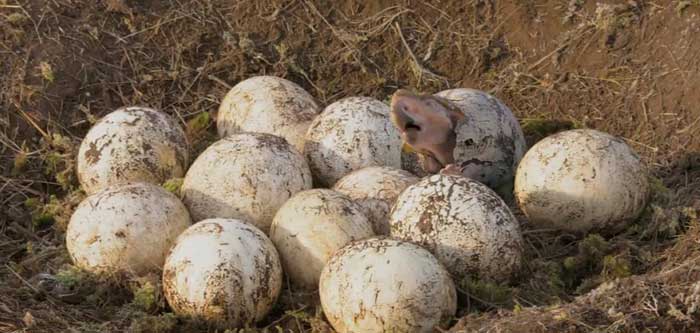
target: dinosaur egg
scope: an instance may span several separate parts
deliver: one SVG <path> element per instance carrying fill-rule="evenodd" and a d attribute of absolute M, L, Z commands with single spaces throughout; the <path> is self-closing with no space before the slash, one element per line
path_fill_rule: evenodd
<path fill-rule="evenodd" d="M 251 225 L 236 219 L 207 219 L 191 226 L 178 237 L 175 245 L 170 252 L 164 265 L 162 278 L 164 295 L 173 310 L 178 315 L 205 321 L 223 330 L 233 327 L 238 328 L 254 324 L 264 318 L 276 302 L 282 286 L 282 270 L 276 249 L 263 232 Z"/>
<path fill-rule="evenodd" d="M 284 139 L 275 135 L 260 133 L 242 133 L 231 135 L 212 144 L 195 160 L 185 176 L 182 188 L 183 200 L 195 221 L 211 218 L 234 218 L 249 221 L 262 230 L 267 232 L 275 214 L 281 205 L 297 192 L 311 188 L 312 182 L 308 166 L 302 155 Z"/>
<path fill-rule="evenodd" d="M 97 274 L 108 275 L 124 273 L 140 275 L 161 269 L 167 253 L 178 235 L 191 224 L 190 217 L 185 206 L 172 194 L 159 186 L 148 183 L 123 183 L 108 187 L 89 196 L 81 202 L 71 217 L 66 233 L 66 245 L 71 258 L 78 267 Z"/>
<path fill-rule="evenodd" d="M 503 200 L 492 190 L 483 184 L 465 177 L 437 174 L 423 179 L 417 183 L 408 187 L 398 198 L 392 210 L 390 218 L 390 236 L 411 241 L 422 246 L 432 252 L 455 278 L 460 282 L 467 278 L 474 278 L 499 282 L 508 281 L 518 271 L 522 261 L 523 241 L 519 223 Z"/>
<path fill-rule="evenodd" d="M 336 183 L 333 189 L 346 195 L 359 204 L 365 214 L 372 223 L 374 232 L 381 235 L 388 235 L 389 231 L 388 219 L 390 210 L 399 194 L 407 187 L 419 181 L 419 178 L 406 171 L 387 167 L 368 167 L 352 172 L 341 179 Z"/>
<path fill-rule="evenodd" d="M 440 91 L 436 96 L 446 99 L 458 107 L 464 113 L 465 118 L 457 124 L 455 131 L 456 135 L 456 144 L 453 155 L 458 164 L 464 168 L 462 174 L 468 177 L 483 183 L 494 189 L 506 183 L 512 183 L 516 168 L 527 148 L 525 138 L 518 121 L 509 108 L 494 96 L 478 90 L 462 88 Z"/>
<path fill-rule="evenodd" d="M 304 151 L 316 183 L 321 186 L 329 187 L 345 175 L 353 171 L 369 166 L 387 166 L 401 169 L 401 139 L 399 133 L 390 122 L 388 106 L 380 101 L 367 97 L 348 97 L 340 100 L 328 106 L 312 123 L 306 135 L 306 140 Z"/>
<path fill-rule="evenodd" d="M 515 197 L 521 209 L 532 224 L 545 228 L 553 228 L 575 232 L 587 232 L 592 230 L 613 232 L 618 231 L 639 216 L 646 204 L 649 193 L 649 186 L 646 168 L 632 149 L 623 141 L 608 134 L 588 129 L 580 129 L 561 132 L 541 140 L 530 149 L 521 161 L 517 171 L 515 183 Z"/>
<path fill-rule="evenodd" d="M 177 122 L 166 114 L 149 108 L 141 107 L 125 107 L 110 113 L 97 122 L 89 131 L 81 143 L 77 158 L 77 170 L 79 181 L 86 193 L 91 194 L 111 185 L 126 182 L 150 182 L 160 184 L 169 179 L 184 176 L 188 162 L 188 143 L 184 132 Z"/>
<path fill-rule="evenodd" d="M 374 238 L 352 243 L 338 251 L 325 266 L 321 275 L 319 292 L 323 310 L 328 320 L 337 332 L 434 332 L 436 328 L 445 324 L 455 315 L 457 303 L 455 287 L 448 273 L 433 255 L 419 246 L 400 240 Z"/>
<path fill-rule="evenodd" d="M 297 84 L 282 78 L 271 76 L 257 76 L 242 81 L 233 87 L 227 94 L 220 105 L 217 117 L 217 127 L 219 136 L 224 137 L 231 134 L 243 132 L 257 132 L 273 134 L 284 138 L 299 151 L 303 150 L 304 136 L 312 120 L 320 113 L 320 109 L 312 96 Z"/>
<path fill-rule="evenodd" d="M 325 264 L 334 252 L 350 242 L 373 236 L 372 227 L 370 223 L 361 211 L 360 207 L 348 197 L 340 193 L 326 189 L 314 189 L 297 193 L 280 208 L 275 217 L 270 232 L 270 237 L 280 253 L 284 270 L 293 284 L 308 290 L 316 289 L 321 272 Z"/>

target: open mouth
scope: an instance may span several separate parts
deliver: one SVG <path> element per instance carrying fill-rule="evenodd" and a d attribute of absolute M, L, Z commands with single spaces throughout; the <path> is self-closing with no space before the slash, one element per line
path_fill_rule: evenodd
<path fill-rule="evenodd" d="M 414 130 L 420 131 L 421 129 L 421 127 L 416 124 L 412 122 L 408 122 L 405 127 L 407 131 L 408 130 L 411 129 L 416 129 Z"/>

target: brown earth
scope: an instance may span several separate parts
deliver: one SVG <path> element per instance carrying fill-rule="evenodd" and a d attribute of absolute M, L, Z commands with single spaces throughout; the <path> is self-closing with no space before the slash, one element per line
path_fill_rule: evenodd
<path fill-rule="evenodd" d="M 584 238 L 525 228 L 529 260 L 522 278 L 510 287 L 474 283 L 466 288 L 455 331 L 692 331 L 700 322 L 697 213 L 700 208 L 700 4 L 694 0 L 591 0 L 345 1 L 280 1 L 175 0 L 164 1 L 104 0 L 0 0 L 0 332 L 113 331 L 165 332 L 207 330 L 172 316 L 159 293 L 157 279 L 97 282 L 70 268 L 63 237 L 66 220 L 82 196 L 76 183 L 73 160 L 77 145 L 94 120 L 123 105 L 148 105 L 177 116 L 200 151 L 216 134 L 210 121 L 228 88 L 245 78 L 262 74 L 277 75 L 299 83 L 324 106 L 344 96 L 367 95 L 383 100 L 400 86 L 431 92 L 451 87 L 470 87 L 487 90 L 505 101 L 520 119 L 532 142 L 553 131 L 574 126 L 591 127 L 621 136 L 645 158 L 658 182 L 654 201 L 642 219 L 621 234 L 610 239 Z M 262 327 L 282 326 L 295 331 L 327 331 L 314 299 L 286 289 L 279 304 Z M 42 282 L 40 272 L 58 277 L 57 287 L 50 293 Z M 586 293 L 600 283 L 606 283 L 594 292 Z"/>

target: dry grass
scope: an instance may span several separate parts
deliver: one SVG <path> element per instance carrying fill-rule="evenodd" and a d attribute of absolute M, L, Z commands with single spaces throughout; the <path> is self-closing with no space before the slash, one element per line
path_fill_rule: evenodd
<path fill-rule="evenodd" d="M 0 332 L 109 331 L 159 332 L 208 331 L 205 327 L 174 317 L 161 298 L 157 280 L 99 281 L 72 268 L 64 246 L 63 231 L 74 206 L 84 197 L 75 180 L 74 154 L 81 137 L 98 118 L 122 105 L 148 105 L 178 117 L 199 153 L 216 137 L 212 124 L 220 99 L 232 85 L 249 76 L 264 74 L 283 76 L 302 85 L 324 105 L 348 95 L 367 95 L 383 100 L 397 88 L 406 86 L 426 91 L 465 86 L 487 90 L 503 99 L 519 115 L 532 143 L 551 132 L 574 127 L 593 127 L 623 136 L 643 157 L 658 180 L 655 200 L 641 220 L 621 234 L 609 239 L 585 238 L 525 226 L 528 262 L 521 279 L 506 287 L 474 281 L 462 289 L 467 293 L 459 313 L 467 316 L 470 330 L 509 331 L 521 326 L 537 331 L 641 331 L 646 327 L 684 331 L 697 321 L 697 241 L 696 213 L 700 205 L 700 156 L 700 115 L 697 111 L 699 27 L 688 19 L 699 12 L 693 1 L 607 1 L 608 5 L 576 0 L 498 1 L 348 1 L 333 8 L 317 0 L 271 1 L 176 0 L 146 3 L 123 0 L 86 1 L 80 0 L 0 0 L 0 282 Z M 314 296 L 287 289 L 261 330 L 328 331 Z M 587 293 L 603 282 L 616 287 Z"/>

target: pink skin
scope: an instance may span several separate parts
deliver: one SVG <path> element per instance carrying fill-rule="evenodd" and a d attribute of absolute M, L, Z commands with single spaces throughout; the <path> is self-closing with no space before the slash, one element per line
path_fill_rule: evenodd
<path fill-rule="evenodd" d="M 447 166 L 450 167 L 444 170 L 444 174 L 456 174 L 461 173 L 460 168 L 453 164 L 454 160 L 453 153 L 455 145 L 456 135 L 454 131 L 457 122 L 465 116 L 449 106 L 449 102 L 430 95 L 417 95 L 405 90 L 398 90 L 391 98 L 391 120 L 399 130 L 403 141 L 421 155 L 424 169 L 430 173 L 438 173 Z"/>

